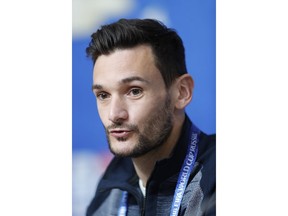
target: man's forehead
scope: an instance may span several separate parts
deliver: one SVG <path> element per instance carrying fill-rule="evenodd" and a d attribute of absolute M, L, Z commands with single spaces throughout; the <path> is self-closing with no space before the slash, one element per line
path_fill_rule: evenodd
<path fill-rule="evenodd" d="M 134 62 L 145 61 L 150 61 L 154 63 L 154 55 L 152 49 L 149 45 L 138 45 L 138 46 L 127 48 L 116 49 L 109 53 L 100 55 L 95 62 L 94 67 L 94 68 L 98 66 L 98 65 L 102 66 L 112 61 L 120 65 L 126 63 L 130 60 Z"/>
<path fill-rule="evenodd" d="M 118 59 L 123 61 L 118 61 L 117 59 L 110 61 L 99 62 L 95 64 L 95 66 L 93 70 L 93 78 L 96 79 L 101 79 L 105 77 L 109 78 L 110 79 L 116 78 L 120 80 L 125 79 L 129 77 L 137 77 L 145 79 L 148 79 L 148 77 L 152 77 L 157 78 L 158 76 L 162 76 L 160 72 L 153 62 L 143 59 L 143 63 L 141 60 L 137 59 L 127 59 L 123 58 L 125 59 Z"/>
<path fill-rule="evenodd" d="M 103 55 L 99 57 L 94 66 L 93 77 L 93 83 L 95 84 L 104 85 L 105 82 L 107 85 L 128 83 L 134 81 L 139 81 L 144 82 L 147 84 L 152 83 L 156 83 L 164 81 L 160 72 L 156 66 L 154 61 L 154 57 L 149 46 L 142 45 L 130 49 L 126 49 L 116 50 L 114 52 L 107 55 Z"/>

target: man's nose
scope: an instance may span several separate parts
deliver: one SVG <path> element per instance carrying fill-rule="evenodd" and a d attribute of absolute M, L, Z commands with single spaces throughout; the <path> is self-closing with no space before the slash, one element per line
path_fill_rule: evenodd
<path fill-rule="evenodd" d="M 128 114 L 124 100 L 119 97 L 113 97 L 111 101 L 109 115 L 109 120 L 115 123 L 120 123 L 127 119 L 128 118 Z"/>

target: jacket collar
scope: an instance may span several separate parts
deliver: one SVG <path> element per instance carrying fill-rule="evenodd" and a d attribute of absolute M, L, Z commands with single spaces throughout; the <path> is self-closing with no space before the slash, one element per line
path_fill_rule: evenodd
<path fill-rule="evenodd" d="M 160 161 L 156 162 L 156 164 L 149 180 L 148 181 L 148 185 L 150 181 L 155 181 L 160 183 L 164 181 L 166 179 L 178 173 L 181 168 L 186 155 L 190 138 L 191 132 L 192 123 L 191 122 L 187 115 L 186 115 L 184 123 L 182 127 L 181 133 L 176 145 L 175 146 L 173 151 L 171 157 L 164 159 Z"/>

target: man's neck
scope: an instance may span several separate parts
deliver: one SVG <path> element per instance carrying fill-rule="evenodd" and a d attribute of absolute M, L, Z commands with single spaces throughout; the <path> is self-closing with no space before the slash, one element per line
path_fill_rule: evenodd
<path fill-rule="evenodd" d="M 145 186 L 146 188 L 146 184 L 152 172 L 157 161 L 167 158 L 170 156 L 180 136 L 183 123 L 184 123 L 185 116 L 178 120 L 175 120 L 175 123 L 172 129 L 172 131 L 168 138 L 166 142 L 158 148 L 153 150 L 142 156 L 136 158 L 132 158 L 133 163 L 137 174 L 140 179 L 142 180 L 144 188 Z"/>

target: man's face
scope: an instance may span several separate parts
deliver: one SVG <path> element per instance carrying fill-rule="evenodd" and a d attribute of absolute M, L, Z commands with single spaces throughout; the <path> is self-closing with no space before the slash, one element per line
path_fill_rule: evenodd
<path fill-rule="evenodd" d="M 170 135 L 173 123 L 173 108 L 171 105 L 171 99 L 170 95 L 165 87 L 165 84 L 160 72 L 155 65 L 151 47 L 143 45 L 128 49 L 118 50 L 108 55 L 102 55 L 98 58 L 94 67 L 93 80 L 93 91 L 96 96 L 99 115 L 105 128 L 110 150 L 116 155 L 126 157 L 138 157 L 143 155 L 162 145 Z"/>

